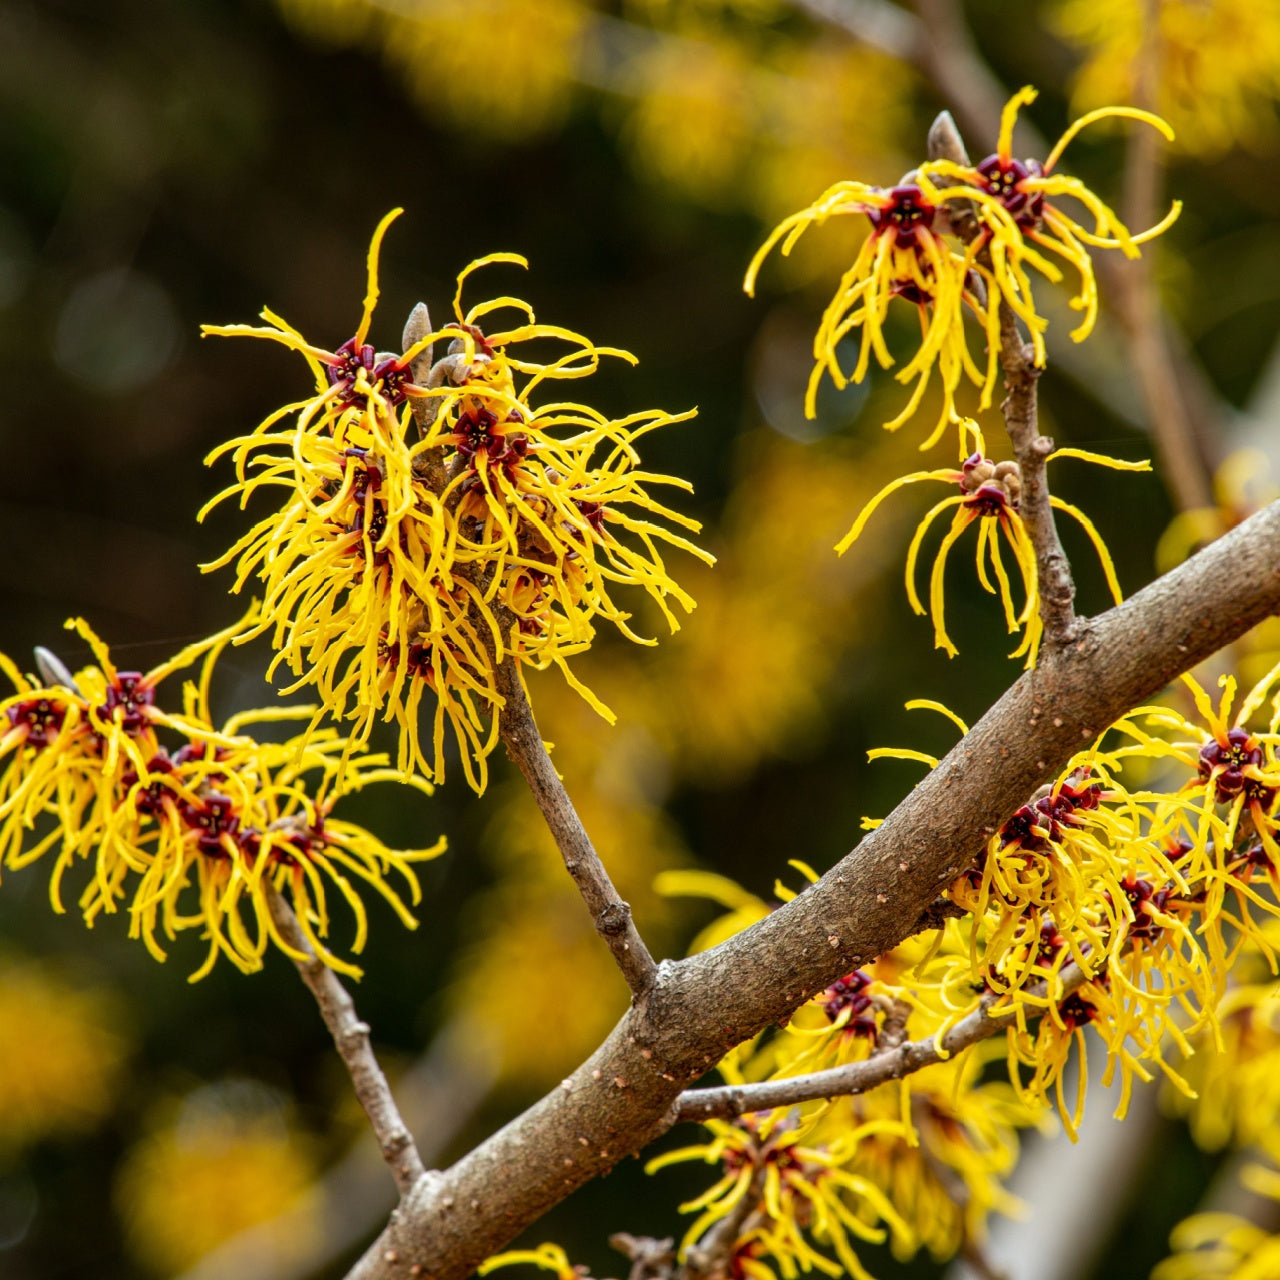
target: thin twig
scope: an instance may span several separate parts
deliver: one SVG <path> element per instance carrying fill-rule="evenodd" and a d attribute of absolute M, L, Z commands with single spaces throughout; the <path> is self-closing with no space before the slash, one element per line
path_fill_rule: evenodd
<path fill-rule="evenodd" d="M 981 1245 L 964 1229 L 959 1254 L 981 1280 L 1010 1280 L 1008 1273 L 994 1265 Z"/>
<path fill-rule="evenodd" d="M 1018 511 L 1035 553 L 1041 618 L 1048 643 L 1062 645 L 1075 639 L 1074 586 L 1069 565 L 1056 528 L 1046 476 L 1046 462 L 1055 444 L 1038 431 L 1038 382 L 1043 370 L 1036 364 L 1034 349 L 1023 337 L 1011 307 L 1002 299 L 999 305 L 1001 344 L 1000 359 L 1005 378 L 1006 395 L 1001 408 L 1019 469 L 1021 485 Z M 963 163 L 967 148 L 949 112 L 940 113 L 929 130 L 927 143 L 929 157 Z M 967 242 L 975 241 L 983 230 L 969 210 L 962 209 L 949 219 L 952 231 Z M 989 251 L 984 245 L 978 253 L 979 260 L 990 263 Z"/>
<path fill-rule="evenodd" d="M 426 1174 L 414 1140 L 401 1117 L 387 1081 L 371 1047 L 369 1026 L 359 1019 L 351 997 L 332 970 L 320 960 L 302 930 L 291 907 L 271 884 L 267 884 L 267 904 L 277 931 L 290 948 L 308 958 L 293 961 L 302 978 L 315 997 L 323 1019 L 348 1070 L 356 1094 L 368 1118 L 383 1155 L 402 1197 Z"/>
<path fill-rule="evenodd" d="M 738 1240 L 759 1226 L 764 1216 L 760 1211 L 767 1175 L 767 1166 L 762 1160 L 757 1166 L 747 1189 L 728 1214 L 715 1222 L 698 1243 L 689 1249 L 683 1266 L 676 1272 L 676 1280 L 722 1280 L 727 1275 Z"/>
<path fill-rule="evenodd" d="M 498 690 L 504 700 L 499 716 L 499 731 L 508 751 L 526 779 L 560 851 L 565 864 L 591 914 L 593 925 L 610 949 L 635 998 L 642 996 L 652 987 L 658 969 L 632 919 L 630 905 L 619 896 L 544 747 L 513 658 L 509 656 L 495 667 Z M 422 373 L 421 361 L 430 361 L 431 351 L 426 351 L 413 365 L 415 381 L 429 389 L 463 382 L 470 367 L 456 339 L 447 353 Z M 419 469 L 426 483 L 440 496 L 445 493 L 452 478 L 443 461 L 444 450 L 432 448 L 421 455 Z M 419 302 L 409 316 L 403 337 L 405 351 L 431 332 L 426 306 Z M 414 397 L 413 413 L 424 437 L 434 424 L 442 402 L 439 397 Z M 496 610 L 505 631 L 517 620 L 499 605 Z M 456 572 L 470 577 L 475 566 L 459 566 Z M 477 577 L 473 581 L 483 590 L 489 584 Z M 450 502 L 456 504 L 459 491 L 455 486 Z"/>
<path fill-rule="evenodd" d="M 1074 585 L 1069 564 L 1059 538 L 1047 484 L 1046 461 L 1054 449 L 1054 440 L 1039 433 L 1037 390 L 1042 369 L 1035 364 L 1033 347 L 1024 341 L 1012 309 L 1002 300 L 1000 304 L 1001 340 L 1001 363 L 1005 376 L 1006 396 L 1000 407 L 1020 471 L 1021 489 L 1018 511 L 1036 555 L 1040 609 L 1046 640 L 1051 644 L 1068 644 L 1075 638 Z"/>
<path fill-rule="evenodd" d="M 954 0 L 912 0 L 924 37 L 918 47 L 916 63 L 936 87 L 942 99 L 956 110 L 965 128 L 972 136 L 982 139 L 994 138 L 1007 93 L 977 49 L 961 8 Z M 1024 125 L 1019 127 L 1025 138 L 1030 136 Z"/>
<path fill-rule="evenodd" d="M 922 1133 L 919 1151 L 925 1167 L 942 1188 L 944 1195 L 952 1201 L 959 1211 L 959 1230 L 960 1238 L 957 1253 L 981 1280 L 1010 1280 L 1006 1274 L 995 1267 L 971 1231 L 969 1217 L 972 1201 L 970 1189 L 957 1170 L 940 1159 L 923 1133 L 928 1123 L 929 1108 L 922 1097 L 912 1096 L 911 1101 L 911 1115 L 917 1131 Z"/>
<path fill-rule="evenodd" d="M 676 1252 L 674 1238 L 637 1237 L 625 1232 L 617 1232 L 609 1236 L 609 1245 L 633 1263 L 627 1280 L 671 1280 L 676 1264 Z"/>
<path fill-rule="evenodd" d="M 914 936 L 920 933 L 942 928 L 947 920 L 962 918 L 970 913 L 952 899 L 940 896 L 924 909 L 911 929 L 909 936 Z"/>
<path fill-rule="evenodd" d="M 545 748 L 513 661 L 509 658 L 498 668 L 499 686 L 505 700 L 499 716 L 500 735 L 510 755 L 523 773 L 562 855 L 567 870 L 577 886 L 590 913 L 594 927 L 608 945 L 635 998 L 643 996 L 652 988 L 658 968 L 634 924 L 629 904 L 619 896 Z"/>
<path fill-rule="evenodd" d="M 863 44 L 907 61 L 914 61 L 919 58 L 927 36 L 920 21 L 910 12 L 884 0 L 792 0 L 793 7 L 818 22 L 838 29 Z"/>
<path fill-rule="evenodd" d="M 1150 247 L 1135 259 L 1112 263 L 1109 274 L 1118 316 L 1128 336 L 1130 354 L 1160 465 L 1158 470 L 1174 503 L 1182 511 L 1213 506 L 1211 469 L 1190 412 L 1180 371 L 1173 354 L 1154 276 L 1154 260 Z M 1135 233 L 1155 223 L 1160 194 L 1162 137 L 1153 129 L 1146 127 L 1133 130 L 1127 148 L 1123 209 L 1126 223 Z M 1158 75 L 1158 0 L 1143 0 L 1143 37 L 1134 105 L 1147 110 L 1155 110 Z"/>
<path fill-rule="evenodd" d="M 989 996 L 938 1040 L 937 1036 L 884 1047 L 863 1060 L 815 1072 L 752 1084 L 719 1086 L 684 1091 L 672 1107 L 672 1123 L 701 1121 L 714 1117 L 732 1119 L 744 1114 L 818 1100 L 863 1093 L 945 1060 L 959 1052 L 1008 1028 L 1017 1020 L 1016 1008 L 993 1016 L 988 1013 L 992 1000 Z M 1077 966 L 1067 966 L 1061 974 L 1061 996 L 1065 998 L 1087 980 Z M 1030 1019 L 1039 1015 L 1034 1009 L 1025 1011 Z"/>

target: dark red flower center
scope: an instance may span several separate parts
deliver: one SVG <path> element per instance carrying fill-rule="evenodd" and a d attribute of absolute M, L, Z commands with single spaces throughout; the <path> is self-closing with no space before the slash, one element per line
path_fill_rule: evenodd
<path fill-rule="evenodd" d="M 66 707 L 46 698 L 35 698 L 18 703 L 8 708 L 6 713 L 13 728 L 26 728 L 26 744 L 39 748 L 48 747 L 56 737 L 65 721 Z"/>
<path fill-rule="evenodd" d="M 839 979 L 826 989 L 823 1007 L 828 1018 L 834 1023 L 845 1010 L 850 1010 L 849 1020 L 845 1023 L 845 1030 L 855 1035 L 872 1038 L 876 1035 L 877 1027 L 874 1016 L 863 1016 L 872 1006 L 872 999 L 865 993 L 873 980 L 862 970 L 856 970 Z"/>
<path fill-rule="evenodd" d="M 1199 767 L 1201 776 L 1207 781 L 1213 780 L 1217 800 L 1221 803 L 1229 803 L 1243 792 L 1248 799 L 1267 805 L 1275 798 L 1275 789 L 1260 781 L 1256 776 L 1264 760 L 1263 749 L 1245 729 L 1233 728 L 1227 732 L 1225 743 L 1212 738 L 1200 750 Z"/>
<path fill-rule="evenodd" d="M 1068 1031 L 1072 1031 L 1089 1023 L 1097 1016 L 1097 1007 L 1086 1001 L 1077 993 L 1073 993 L 1064 999 L 1059 1007 L 1062 1021 Z"/>
<path fill-rule="evenodd" d="M 1043 171 L 1037 161 L 1024 162 L 1011 159 L 1006 162 L 997 155 L 990 155 L 978 165 L 977 170 L 987 191 L 1004 205 L 1020 228 L 1027 230 L 1039 227 L 1043 214 L 1044 196 L 1042 192 L 1024 190 L 1022 184 L 1027 178 L 1040 175 Z"/>
<path fill-rule="evenodd" d="M 1167 887 L 1156 890 L 1153 884 L 1147 880 L 1130 875 L 1120 882 L 1134 916 L 1129 932 L 1130 938 L 1153 942 L 1164 928 L 1153 917 L 1152 910 L 1163 910 L 1174 891 Z"/>
<path fill-rule="evenodd" d="M 929 230 L 936 208 L 926 200 L 920 188 L 914 184 L 906 184 L 892 188 L 888 193 L 891 202 L 883 209 L 871 211 L 869 217 L 876 231 L 892 231 L 895 235 L 895 244 L 900 247 L 914 247 L 922 230 Z"/>
<path fill-rule="evenodd" d="M 134 671 L 120 671 L 107 687 L 104 707 L 107 717 L 116 721 L 125 732 L 135 734 L 144 727 L 148 719 L 146 710 L 155 704 L 155 689 L 145 681 L 143 673 Z"/>
<path fill-rule="evenodd" d="M 1001 829 L 1001 849 L 1015 844 L 1029 852 L 1046 852 L 1050 844 L 1060 841 L 1064 828 L 1082 825 L 1076 812 L 1098 809 L 1100 802 L 1101 786 L 1096 783 L 1086 783 L 1082 775 L 1064 780 L 1055 790 L 1018 809 Z"/>
<path fill-rule="evenodd" d="M 335 349 L 331 361 L 326 362 L 326 371 L 330 384 L 342 388 L 337 400 L 341 406 L 346 407 L 359 403 L 361 398 L 355 389 L 358 376 L 362 368 L 368 376 L 373 373 L 376 360 L 375 348 L 368 343 L 358 346 L 354 337 Z M 375 379 L 368 377 L 370 383 Z"/>
<path fill-rule="evenodd" d="M 393 408 L 403 403 L 407 398 L 406 386 L 412 382 L 412 369 L 397 357 L 389 357 L 376 365 L 372 371 L 372 382 L 381 384 L 381 394 Z"/>

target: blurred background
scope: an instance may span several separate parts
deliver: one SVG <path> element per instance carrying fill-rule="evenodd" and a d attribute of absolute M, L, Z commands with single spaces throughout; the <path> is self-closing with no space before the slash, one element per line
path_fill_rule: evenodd
<path fill-rule="evenodd" d="M 74 667 L 88 656 L 61 624 L 85 615 L 124 665 L 144 669 L 239 614 L 228 573 L 200 574 L 247 527 L 244 513 L 194 514 L 231 476 L 200 464 L 208 450 L 310 389 L 303 362 L 273 345 L 199 338 L 199 324 L 249 322 L 265 304 L 329 349 L 355 329 L 370 231 L 392 205 L 407 209 L 387 238 L 374 342 L 391 350 L 415 301 L 445 317 L 459 268 L 495 249 L 526 254 L 531 270 L 501 276 L 540 316 L 637 353 L 641 362 L 573 388 L 606 413 L 698 407 L 698 419 L 647 438 L 646 466 L 687 477 L 717 566 L 672 565 L 700 606 L 680 633 L 647 650 L 605 640 L 581 672 L 620 716 L 611 730 L 552 674 L 533 683 L 534 706 L 571 793 L 656 953 L 677 956 L 716 907 L 657 896 L 654 876 L 679 866 L 717 869 L 766 901 L 790 857 L 824 870 L 909 789 L 918 772 L 903 762 L 865 763 L 872 746 L 948 747 L 947 726 L 903 711 L 907 698 L 937 698 L 971 720 L 1018 674 L 995 605 L 979 591 L 969 556 L 952 557 L 948 617 L 962 656 L 949 662 L 905 603 L 900 576 L 905 538 L 932 498 L 900 497 L 843 560 L 831 551 L 865 499 L 895 473 L 954 464 L 949 441 L 920 462 L 917 431 L 881 432 L 904 398 L 890 371 L 840 394 L 825 386 L 814 422 L 801 413 L 816 320 L 865 228 L 840 218 L 766 266 L 755 302 L 740 292 L 744 266 L 770 227 L 842 177 L 890 185 L 918 159 L 933 114 L 952 107 L 976 160 L 991 150 L 1002 98 L 1026 82 L 1042 90 L 1026 121 L 1052 140 L 1076 113 L 1107 101 L 1145 102 L 1168 115 L 1180 139 L 1160 154 L 1105 126 L 1073 143 L 1068 167 L 1137 221 L 1176 194 L 1184 215 L 1141 265 L 1107 264 L 1099 331 L 1078 348 L 1059 292 L 1042 399 L 1044 428 L 1061 441 L 1131 459 L 1165 454 L 1167 480 L 1062 465 L 1054 487 L 1093 515 L 1129 592 L 1274 491 L 1280 302 L 1280 5 L 1233 0 L 981 0 L 900 7 L 885 0 L 0 0 L 0 345 L 8 390 L 0 401 L 0 648 L 27 667 L 34 644 L 53 646 Z M 43 877 L 30 871 L 0 885 L 0 1273 L 15 1280 L 339 1276 L 385 1219 L 392 1193 L 314 1007 L 286 960 L 246 978 L 226 965 L 189 987 L 203 950 L 193 937 L 160 967 L 108 916 L 93 929 L 50 911 Z M 450 854 L 426 867 L 422 926 L 411 934 L 376 903 L 358 1000 L 431 1161 L 451 1160 L 566 1074 L 622 1012 L 625 992 L 575 899 L 529 797 L 504 760 L 482 801 L 453 781 L 430 800 L 386 788 L 350 800 L 345 811 L 394 846 L 450 837 Z M 1073 1219 L 1057 1188 L 1044 1213 L 1081 1247 L 1065 1277 L 1144 1276 L 1179 1218 L 1202 1204 L 1217 1166 L 1154 1101 L 1122 1132 L 1094 1105 L 1120 1161 Z M 688 1167 L 646 1179 L 632 1160 L 535 1227 L 601 1276 L 622 1271 L 607 1232 L 679 1234 L 675 1204 L 706 1181 Z M 262 651 L 227 654 L 214 702 L 225 711 L 268 700 Z M 1084 612 L 1106 606 L 1096 560 L 1069 528 Z M 903 1264 L 870 1251 L 867 1265 L 883 1278 L 943 1274 L 928 1256 Z M 1047 1167 L 1070 1168 L 1058 1137 Z"/>

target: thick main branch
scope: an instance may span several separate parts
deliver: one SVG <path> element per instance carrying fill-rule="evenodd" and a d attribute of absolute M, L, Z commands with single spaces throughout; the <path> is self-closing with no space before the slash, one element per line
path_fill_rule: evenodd
<path fill-rule="evenodd" d="M 1108 724 L 1280 607 L 1280 502 L 1244 522 L 1194 558 L 1097 619 L 1081 621 L 1073 644 L 1047 650 L 1037 668 L 1024 674 L 882 824 L 813 886 L 762 921 L 709 952 L 659 967 L 654 989 L 624 1017 L 603 1045 L 559 1087 L 441 1175 L 418 1183 L 393 1222 L 350 1274 L 362 1280 L 429 1274 L 437 1280 L 458 1280 L 579 1186 L 606 1171 L 661 1133 L 676 1097 L 731 1049 L 770 1023 L 786 1019 L 815 992 L 903 940 L 938 894 L 1036 788 L 1050 780 Z"/>

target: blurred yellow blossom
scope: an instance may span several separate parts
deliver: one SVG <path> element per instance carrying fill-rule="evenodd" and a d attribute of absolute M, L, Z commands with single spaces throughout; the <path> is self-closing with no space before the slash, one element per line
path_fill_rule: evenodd
<path fill-rule="evenodd" d="M 179 1100 L 169 1100 L 157 1105 L 150 1132 L 126 1154 L 116 1179 L 115 1200 L 131 1252 L 149 1271 L 166 1276 L 181 1272 L 228 1238 L 291 1207 L 312 1181 L 317 1169 L 309 1141 L 298 1131 L 289 1110 L 273 1091 L 249 1081 L 235 1080 L 198 1089 Z M 297 1219 L 298 1232 L 319 1231 L 319 1220 L 307 1215 Z"/>
<path fill-rule="evenodd" d="M 735 197 L 734 185 L 754 138 L 753 68 L 730 43 L 661 43 L 641 63 L 636 73 L 644 86 L 626 126 L 637 167 L 647 176 L 669 184 L 703 204 L 720 205 Z"/>
<path fill-rule="evenodd" d="M 45 1138 L 79 1133 L 93 1127 L 106 1115 L 114 1100 L 129 1045 L 119 1030 L 118 1012 L 111 994 L 71 982 L 46 965 L 5 953 L 0 968 L 0 1080 L 0 1154 L 21 1149 Z"/>
<path fill-rule="evenodd" d="M 1086 49 L 1086 59 L 1077 76 L 1073 101 L 1080 111 L 1137 96 L 1143 59 L 1145 14 L 1155 12 L 1158 24 L 1153 34 L 1156 78 L 1154 108 L 1173 125 L 1181 150 L 1211 157 L 1238 145 L 1256 151 L 1272 149 L 1278 139 L 1276 104 L 1280 91 L 1280 4 L 1275 0 L 1163 0 L 1150 8 L 1140 0 L 1060 0 L 1050 19 L 1061 33 Z"/>
<path fill-rule="evenodd" d="M 1156 571 L 1161 574 L 1166 573 L 1200 548 L 1280 496 L 1280 487 L 1270 476 L 1270 463 L 1266 454 L 1254 447 L 1235 450 L 1223 461 L 1213 476 L 1214 506 L 1197 508 L 1176 513 L 1157 543 L 1155 555 Z"/>
<path fill-rule="evenodd" d="M 508 140 L 528 138 L 559 123 L 569 104 L 583 30 L 591 16 L 591 6 L 582 0 L 435 0 L 431 3 L 391 6 L 364 0 L 276 0 L 287 20 L 303 33 L 340 45 L 363 43 L 379 46 L 386 61 L 402 75 L 408 88 L 429 115 L 446 114 L 470 135 Z"/>

